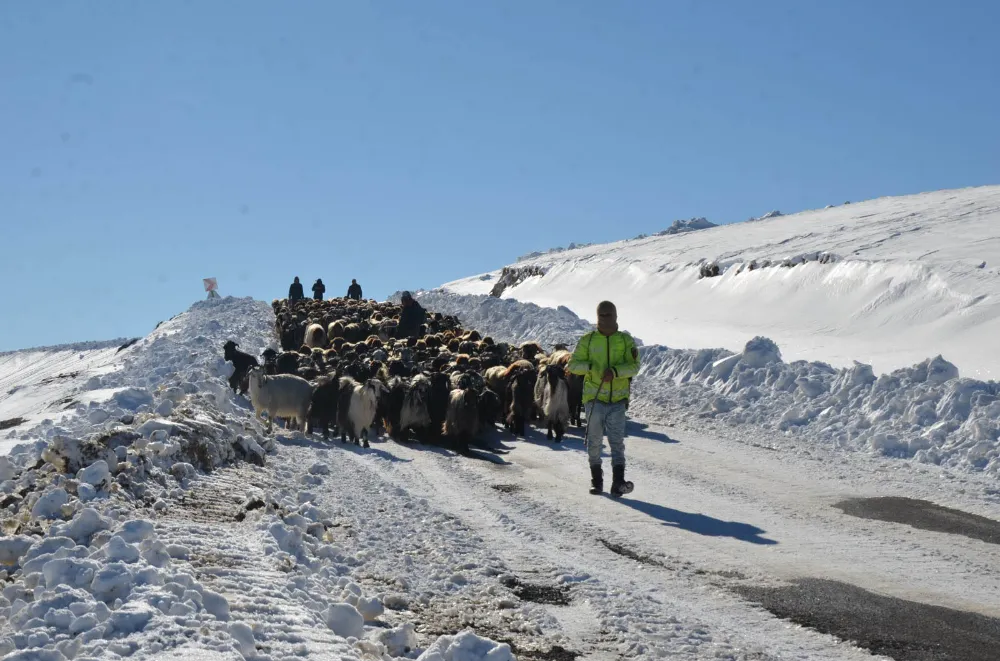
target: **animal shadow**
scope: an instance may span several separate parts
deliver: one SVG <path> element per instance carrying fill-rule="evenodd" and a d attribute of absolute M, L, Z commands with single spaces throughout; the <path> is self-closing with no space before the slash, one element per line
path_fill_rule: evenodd
<path fill-rule="evenodd" d="M 308 447 L 316 449 L 334 450 L 339 449 L 352 451 L 358 454 L 372 454 L 393 462 L 407 463 L 413 460 L 399 457 L 385 450 L 375 447 L 366 448 L 358 446 L 351 442 L 342 443 L 337 436 L 331 435 L 330 440 L 324 440 L 320 437 L 316 438 L 292 432 L 293 435 L 280 434 L 275 437 L 276 441 L 286 445 L 301 447 Z M 377 442 L 377 439 L 372 439 L 372 442 Z"/>

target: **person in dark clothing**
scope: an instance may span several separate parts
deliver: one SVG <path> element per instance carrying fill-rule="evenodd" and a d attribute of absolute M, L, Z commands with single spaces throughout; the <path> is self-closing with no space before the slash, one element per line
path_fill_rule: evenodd
<path fill-rule="evenodd" d="M 348 298 L 356 300 L 361 300 L 362 296 L 362 291 L 361 286 L 357 283 L 356 279 L 352 279 L 352 283 L 349 287 L 347 293 Z"/>
<path fill-rule="evenodd" d="M 409 291 L 404 291 L 401 298 L 402 310 L 401 310 L 399 323 L 397 329 L 397 338 L 413 337 L 418 335 L 421 325 L 425 323 L 426 317 L 426 312 L 412 297 Z"/>
<path fill-rule="evenodd" d="M 296 276 L 290 287 L 288 298 L 291 303 L 304 299 L 303 287 L 299 280 L 299 277 Z"/>
<path fill-rule="evenodd" d="M 323 300 L 323 295 L 325 292 L 325 285 L 323 284 L 321 279 L 317 279 L 313 286 L 312 285 L 313 296 L 315 300 Z"/>

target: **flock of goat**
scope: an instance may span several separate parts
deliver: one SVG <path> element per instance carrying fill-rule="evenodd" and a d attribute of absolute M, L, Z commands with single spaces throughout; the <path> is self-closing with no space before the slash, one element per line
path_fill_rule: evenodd
<path fill-rule="evenodd" d="M 499 422 L 516 436 L 525 436 L 528 421 L 543 419 L 549 440 L 560 441 L 570 422 L 581 426 L 583 378 L 566 370 L 572 353 L 560 344 L 549 355 L 534 341 L 517 346 L 495 342 L 474 330 L 463 330 L 456 317 L 431 313 L 416 337 L 396 338 L 400 305 L 334 297 L 330 300 L 272 301 L 281 353 L 269 348 L 262 353 L 263 365 L 231 340 L 224 345 L 224 356 L 235 368 L 229 382 L 234 392 L 247 393 L 259 420 L 266 412 L 268 434 L 275 418 L 285 418 L 287 429 L 296 428 L 311 434 L 319 426 L 328 440 L 331 423 L 345 443 L 348 437 L 356 444 L 369 448 L 369 431 L 382 429 L 394 440 L 407 442 L 413 434 L 420 443 L 444 444 L 461 453 L 468 453 L 470 442 Z"/>

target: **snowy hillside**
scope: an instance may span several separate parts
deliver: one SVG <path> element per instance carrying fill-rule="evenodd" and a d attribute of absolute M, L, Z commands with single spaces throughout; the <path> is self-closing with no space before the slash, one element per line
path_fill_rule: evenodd
<path fill-rule="evenodd" d="M 1000 352 L 993 349 L 1000 332 L 1000 185 L 881 199 L 735 224 L 550 253 L 516 263 L 516 268 L 540 268 L 546 272 L 504 289 L 502 296 L 547 307 L 563 306 L 592 321 L 596 303 L 604 297 L 616 302 L 622 324 L 646 342 L 687 349 L 722 348 L 738 353 L 753 336 L 764 336 L 777 343 L 785 360 L 823 361 L 845 368 L 857 361 L 871 365 L 877 374 L 912 366 L 939 354 L 958 367 L 962 376 L 1000 380 Z M 500 274 L 500 270 L 444 284 L 444 290 L 460 294 L 489 294 Z M 711 277 L 713 264 L 718 266 L 717 277 Z"/>
<path fill-rule="evenodd" d="M 3 437 L 15 433 L 3 431 L 36 424 L 46 418 L 57 419 L 62 417 L 68 409 L 87 404 L 95 397 L 102 394 L 86 388 L 87 382 L 92 378 L 115 370 L 117 357 L 128 340 L 120 339 L 106 342 L 93 342 L 0 353 L 0 454 L 6 452 Z M 73 396 L 81 392 L 88 392 L 83 401 Z"/>

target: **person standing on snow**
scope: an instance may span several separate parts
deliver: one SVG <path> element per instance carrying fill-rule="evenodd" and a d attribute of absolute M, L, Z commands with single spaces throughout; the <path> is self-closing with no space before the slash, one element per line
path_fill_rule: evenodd
<path fill-rule="evenodd" d="M 323 300 L 323 295 L 325 292 L 325 285 L 323 284 L 321 279 L 317 279 L 312 288 L 314 300 Z"/>
<path fill-rule="evenodd" d="M 567 368 L 570 373 L 584 376 L 583 401 L 587 418 L 586 442 L 592 480 L 591 494 L 600 494 L 603 490 L 603 469 L 601 463 L 603 436 L 607 435 L 610 448 L 613 477 L 610 494 L 615 497 L 630 493 L 634 488 L 632 483 L 625 480 L 624 438 L 631 379 L 637 374 L 639 367 L 639 355 L 634 340 L 629 333 L 618 329 L 616 305 L 609 301 L 603 301 L 597 306 L 598 329 L 583 336 L 578 343 Z"/>
<path fill-rule="evenodd" d="M 361 300 L 362 296 L 362 291 L 361 286 L 357 283 L 356 279 L 352 279 L 352 283 L 349 287 L 347 293 L 348 298 L 355 300 Z"/>
<path fill-rule="evenodd" d="M 298 301 L 304 299 L 303 287 L 299 280 L 299 277 L 296 276 L 290 287 L 288 297 L 289 301 L 293 304 Z"/>

